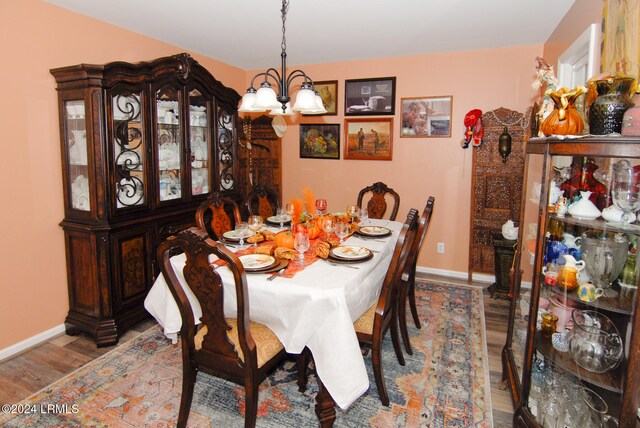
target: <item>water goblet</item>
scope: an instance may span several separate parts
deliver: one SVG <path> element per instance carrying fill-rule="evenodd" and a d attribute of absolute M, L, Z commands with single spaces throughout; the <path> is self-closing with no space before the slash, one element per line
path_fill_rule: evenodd
<path fill-rule="evenodd" d="M 286 218 L 287 214 L 287 210 L 284 208 L 278 208 L 277 212 L 276 217 L 279 222 L 280 228 L 283 228 L 284 226 L 284 222 Z"/>
<path fill-rule="evenodd" d="M 334 231 L 336 227 L 336 220 L 333 218 L 329 217 L 324 219 L 323 226 L 322 228 L 325 233 L 327 242 L 329 238 L 330 233 Z"/>
<path fill-rule="evenodd" d="M 300 266 L 304 265 L 304 254 L 310 247 L 309 237 L 307 233 L 301 232 L 297 232 L 294 237 L 294 247 L 299 253 L 298 258 L 298 262 Z"/>
<path fill-rule="evenodd" d="M 237 222 L 235 226 L 235 231 L 237 232 L 237 236 L 240 238 L 239 243 L 240 247 L 244 246 L 244 238 L 248 237 L 249 229 L 247 222 Z"/>
<path fill-rule="evenodd" d="M 315 202 L 315 207 L 318 212 L 319 215 L 322 215 L 326 209 L 327 207 L 327 203 L 326 199 L 317 199 Z"/>
<path fill-rule="evenodd" d="M 640 172 L 635 170 L 627 160 L 620 160 L 613 166 L 612 198 L 614 205 L 624 212 L 622 219 L 622 223 L 630 223 L 632 218 L 630 214 L 640 209 Z"/>
<path fill-rule="evenodd" d="M 360 219 L 362 226 L 364 226 L 369 217 L 367 208 L 362 207 L 360 211 Z"/>
<path fill-rule="evenodd" d="M 335 233 L 340 239 L 340 244 L 341 246 L 344 242 L 344 238 L 348 236 L 349 232 L 349 226 L 347 223 L 343 222 L 339 222 L 336 224 Z"/>
<path fill-rule="evenodd" d="M 286 205 L 286 212 L 290 217 L 293 223 L 293 219 L 295 208 L 294 204 L 290 203 L 289 203 L 287 204 Z"/>
<path fill-rule="evenodd" d="M 248 219 L 248 227 L 255 233 L 253 234 L 257 234 L 262 227 L 263 225 L 263 221 L 261 216 L 257 215 L 250 215 Z M 256 242 L 254 242 L 254 246 L 258 246 Z"/>
<path fill-rule="evenodd" d="M 360 211 L 360 207 L 357 205 L 352 205 L 348 206 L 346 211 L 347 215 L 351 218 L 352 221 L 359 215 Z"/>

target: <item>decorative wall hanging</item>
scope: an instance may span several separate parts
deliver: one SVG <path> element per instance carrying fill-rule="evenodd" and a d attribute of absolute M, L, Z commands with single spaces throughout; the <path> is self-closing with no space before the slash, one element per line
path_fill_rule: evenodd
<path fill-rule="evenodd" d="M 482 119 L 482 110 L 478 109 L 473 109 L 466 114 L 464 119 L 465 131 L 464 139 L 461 143 L 463 148 L 466 149 L 471 144 L 475 147 L 481 146 L 484 133 L 484 129 Z"/>
<path fill-rule="evenodd" d="M 603 9 L 603 25 L 601 65 L 601 71 L 605 73 L 622 73 L 636 77 L 640 77 L 640 0 L 604 0 Z"/>
<path fill-rule="evenodd" d="M 402 124 L 400 137 L 451 137 L 451 126 L 452 96 L 443 96 L 441 97 L 423 97 L 401 98 Z"/>
<path fill-rule="evenodd" d="M 316 115 L 324 116 L 333 115 L 337 115 L 338 97 L 338 80 L 333 80 L 331 81 L 315 81 L 314 83 L 316 91 L 322 100 L 326 109 L 326 113 Z M 302 112 L 303 115 L 308 115 L 306 112 Z"/>

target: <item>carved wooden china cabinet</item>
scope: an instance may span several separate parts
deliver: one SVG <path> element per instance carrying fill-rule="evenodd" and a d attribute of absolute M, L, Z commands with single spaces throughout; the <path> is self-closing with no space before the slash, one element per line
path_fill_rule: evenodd
<path fill-rule="evenodd" d="M 637 295 L 639 264 L 636 254 L 640 240 L 640 222 L 622 222 L 620 206 L 631 212 L 638 209 L 640 174 L 640 138 L 610 135 L 566 139 L 550 138 L 533 138 L 527 142 L 518 247 L 512 279 L 512 300 L 507 338 L 503 353 L 503 379 L 510 386 L 515 406 L 514 426 L 548 427 L 616 426 L 616 419 L 625 428 L 640 427 L 640 305 Z"/>
<path fill-rule="evenodd" d="M 70 335 L 82 331 L 92 335 L 99 346 L 114 344 L 128 327 L 148 316 L 142 302 L 159 271 L 155 263 L 155 249 L 160 242 L 178 230 L 194 224 L 196 208 L 211 191 L 218 191 L 237 198 L 236 182 L 237 106 L 240 97 L 234 90 L 224 86 L 186 53 L 137 64 L 115 62 L 103 65 L 78 65 L 50 70 L 56 80 L 59 100 L 65 215 L 62 225 L 65 237 L 70 308 L 65 324 Z"/>

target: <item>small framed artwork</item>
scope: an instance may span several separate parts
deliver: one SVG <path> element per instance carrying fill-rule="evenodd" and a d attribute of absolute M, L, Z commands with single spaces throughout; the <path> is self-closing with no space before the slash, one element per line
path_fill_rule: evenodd
<path fill-rule="evenodd" d="M 345 116 L 395 115 L 395 99 L 396 77 L 386 77 L 384 78 L 354 79 L 345 81 Z"/>
<path fill-rule="evenodd" d="M 441 96 L 439 97 L 424 97 L 402 98 L 401 101 L 402 125 L 400 137 L 451 137 L 452 96 Z"/>
<path fill-rule="evenodd" d="M 392 160 L 393 118 L 375 119 L 377 118 L 369 118 L 365 119 L 345 119 L 344 159 L 369 160 Z"/>
<path fill-rule="evenodd" d="M 300 158 L 329 159 L 340 159 L 340 124 L 300 124 Z"/>
<path fill-rule="evenodd" d="M 314 82 L 315 89 L 322 100 L 327 113 L 316 115 L 317 116 L 337 115 L 338 91 L 338 83 L 337 79 L 332 81 L 318 81 Z"/>

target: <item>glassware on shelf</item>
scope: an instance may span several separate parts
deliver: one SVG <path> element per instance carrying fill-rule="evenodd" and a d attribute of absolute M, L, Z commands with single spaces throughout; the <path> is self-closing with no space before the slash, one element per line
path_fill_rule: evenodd
<path fill-rule="evenodd" d="M 584 157 L 574 156 L 571 168 L 570 177 L 560 185 L 560 189 L 564 192 L 564 196 L 568 198 L 569 202 L 571 203 L 578 199 L 581 191 L 590 191 L 589 199 L 593 202 L 600 211 L 607 206 L 607 189 L 605 185 L 596 179 L 594 175 L 599 167 L 592 158 Z"/>
<path fill-rule="evenodd" d="M 612 194 L 613 203 L 624 212 L 621 219 L 625 223 L 631 223 L 631 214 L 640 209 L 640 172 L 633 168 L 627 160 L 624 159 L 617 162 L 613 167 Z"/>
<path fill-rule="evenodd" d="M 596 428 L 617 427 L 619 424 L 617 419 L 607 414 L 608 410 L 608 406 L 602 397 L 592 390 L 584 387 L 580 388 L 580 396 L 582 401 L 578 403 L 578 408 L 580 409 L 576 422 L 574 426 L 582 428 Z"/>
<path fill-rule="evenodd" d="M 569 351 L 571 356 L 575 363 L 589 372 L 602 373 L 614 368 L 620 363 L 623 355 L 623 343 L 615 324 L 607 317 L 600 312 L 575 309 L 572 314 L 574 328 L 568 333 Z"/>
<path fill-rule="evenodd" d="M 636 265 L 636 254 L 635 248 L 627 254 L 627 258 L 626 263 L 621 274 L 619 278 L 619 284 L 624 287 L 637 288 L 638 276 L 638 271 Z"/>
<path fill-rule="evenodd" d="M 590 230 L 582 234 L 581 247 L 582 253 L 581 257 L 585 264 L 585 270 L 589 278 L 593 284 L 605 290 L 605 297 L 614 297 L 617 293 L 611 289 L 611 284 L 620 274 L 624 267 L 628 250 L 629 242 L 624 234 Z"/>
<path fill-rule="evenodd" d="M 263 221 L 261 216 L 257 215 L 252 215 L 248 217 L 248 221 L 247 221 L 249 229 L 250 229 L 256 234 L 259 232 L 263 225 Z M 254 242 L 254 246 L 258 246 L 256 242 Z"/>
<path fill-rule="evenodd" d="M 549 312 L 542 314 L 542 318 L 541 329 L 544 339 L 551 339 L 552 334 L 556 332 L 556 325 L 558 320 L 557 316 Z"/>

